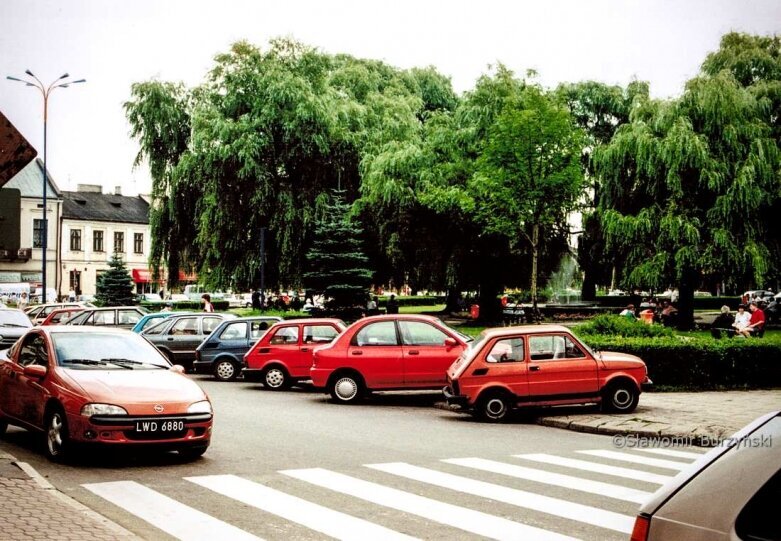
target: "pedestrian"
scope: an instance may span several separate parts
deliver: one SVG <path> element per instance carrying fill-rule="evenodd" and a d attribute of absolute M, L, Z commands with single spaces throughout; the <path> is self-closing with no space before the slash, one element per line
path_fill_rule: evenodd
<path fill-rule="evenodd" d="M 377 297 L 370 297 L 368 302 L 366 306 L 367 312 L 369 315 L 373 315 L 377 310 L 378 306 L 377 301 Z"/>
<path fill-rule="evenodd" d="M 720 314 L 716 317 L 711 326 L 711 333 L 713 338 L 720 339 L 725 331 L 728 337 L 734 336 L 735 332 L 734 327 L 735 317 L 732 315 L 729 307 L 725 305 L 721 307 Z"/>
<path fill-rule="evenodd" d="M 171 312 L 172 310 L 172 303 L 170 302 L 166 302 L 165 305 L 161 311 L 162 312 Z"/>
<path fill-rule="evenodd" d="M 760 308 L 757 301 L 752 301 L 749 306 L 749 309 L 751 313 L 749 324 L 740 332 L 746 337 L 754 335 L 755 336 L 761 336 L 764 329 L 765 319 L 764 311 Z"/>
<path fill-rule="evenodd" d="M 255 310 L 261 310 L 261 295 L 259 290 L 256 289 L 252 292 L 251 297 L 252 309 Z"/>
<path fill-rule="evenodd" d="M 625 309 L 620 312 L 619 315 L 620 316 L 624 317 L 631 320 L 635 320 L 637 319 L 635 313 L 635 308 L 634 304 L 628 304 Z"/>
<path fill-rule="evenodd" d="M 76 300 L 76 293 L 73 287 L 69 290 L 68 297 L 68 301 L 71 302 L 75 302 Z"/>
<path fill-rule="evenodd" d="M 389 299 L 386 304 L 386 314 L 399 314 L 399 306 L 394 294 L 391 294 Z"/>
<path fill-rule="evenodd" d="M 213 304 L 211 302 L 210 296 L 208 293 L 204 293 L 201 298 L 203 302 L 204 306 L 203 311 L 211 313 L 215 311 L 214 308 Z"/>
<path fill-rule="evenodd" d="M 26 308 L 29 303 L 28 295 L 26 292 L 22 292 L 17 302 L 17 305 L 18 309 L 23 310 Z"/>

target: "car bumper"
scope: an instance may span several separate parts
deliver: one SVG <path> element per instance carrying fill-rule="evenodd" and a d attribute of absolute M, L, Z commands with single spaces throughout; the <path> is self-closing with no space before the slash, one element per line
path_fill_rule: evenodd
<path fill-rule="evenodd" d="M 327 384 L 329 378 L 333 371 L 330 369 L 325 369 L 311 368 L 310 373 L 312 384 L 315 388 L 325 388 Z"/>
<path fill-rule="evenodd" d="M 244 367 L 241 372 L 244 378 L 249 381 L 258 381 L 262 378 L 263 370 L 261 369 Z"/>
<path fill-rule="evenodd" d="M 644 392 L 651 391 L 654 389 L 654 385 L 651 379 L 647 377 L 646 378 L 641 384 L 641 390 Z"/>
<path fill-rule="evenodd" d="M 149 416 L 98 416 L 86 417 L 75 414 L 68 414 L 68 430 L 70 438 L 75 442 L 84 443 L 97 443 L 111 445 L 137 445 L 141 446 L 152 445 L 173 448 L 208 445 L 211 437 L 213 418 L 213 414 L 192 414 Z M 136 430 L 136 422 L 161 423 L 175 420 L 184 420 L 184 429 L 179 432 L 140 432 Z"/>
<path fill-rule="evenodd" d="M 466 409 L 469 405 L 468 397 L 461 395 L 455 394 L 450 386 L 445 386 L 443 389 L 443 393 L 449 406 L 456 406 L 461 408 Z"/>
<path fill-rule="evenodd" d="M 193 361 L 192 368 L 195 373 L 211 373 L 213 370 L 213 361 L 210 360 L 206 361 Z"/>

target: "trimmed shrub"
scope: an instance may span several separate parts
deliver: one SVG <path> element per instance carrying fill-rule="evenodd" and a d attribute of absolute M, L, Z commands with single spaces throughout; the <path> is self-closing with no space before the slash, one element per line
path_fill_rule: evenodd
<path fill-rule="evenodd" d="M 446 300 L 445 296 L 395 296 L 399 306 L 423 306 L 445 304 Z M 383 296 L 378 298 L 378 303 L 379 307 L 385 307 L 390 296 Z"/>
<path fill-rule="evenodd" d="M 156 301 L 143 302 L 139 304 L 151 312 L 156 312 L 161 310 L 166 304 L 166 302 L 171 302 L 173 311 L 195 311 L 195 312 L 203 310 L 203 304 L 198 300 L 194 301 L 168 301 L 164 302 Z M 216 300 L 212 301 L 215 311 L 227 311 L 229 308 L 229 302 L 226 300 Z"/>
<path fill-rule="evenodd" d="M 613 315 L 599 315 L 577 328 L 578 334 L 591 335 L 597 334 L 602 335 L 629 337 L 665 337 L 674 336 L 674 331 L 670 328 L 659 325 L 651 325 L 635 320 L 631 320 L 626 317 Z"/>

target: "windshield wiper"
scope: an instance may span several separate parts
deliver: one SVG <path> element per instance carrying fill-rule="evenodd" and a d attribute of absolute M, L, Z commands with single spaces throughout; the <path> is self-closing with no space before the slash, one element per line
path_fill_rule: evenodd
<path fill-rule="evenodd" d="M 66 359 L 60 362 L 64 364 L 73 364 L 94 365 L 105 365 L 108 363 L 93 359 Z"/>
<path fill-rule="evenodd" d="M 0 323 L 0 326 L 5 327 L 15 327 L 22 328 L 27 327 L 24 325 L 12 323 Z"/>
<path fill-rule="evenodd" d="M 121 358 L 107 358 L 101 360 L 110 363 L 122 365 L 135 365 L 133 366 L 142 365 L 149 365 L 161 368 L 168 368 L 167 366 L 159 365 L 160 364 Z"/>

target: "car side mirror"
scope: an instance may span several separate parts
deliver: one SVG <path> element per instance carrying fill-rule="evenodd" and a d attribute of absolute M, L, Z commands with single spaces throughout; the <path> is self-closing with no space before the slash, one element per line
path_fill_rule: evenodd
<path fill-rule="evenodd" d="M 445 339 L 444 344 L 448 349 L 458 346 L 458 342 L 454 339 L 450 337 L 449 337 Z"/>
<path fill-rule="evenodd" d="M 35 364 L 31 364 L 24 367 L 23 373 L 26 377 L 34 379 L 42 379 L 46 376 L 47 372 L 47 367 L 40 365 Z"/>
<path fill-rule="evenodd" d="M 181 365 L 175 364 L 169 369 L 172 371 L 177 373 L 184 374 L 185 372 L 185 368 Z"/>

